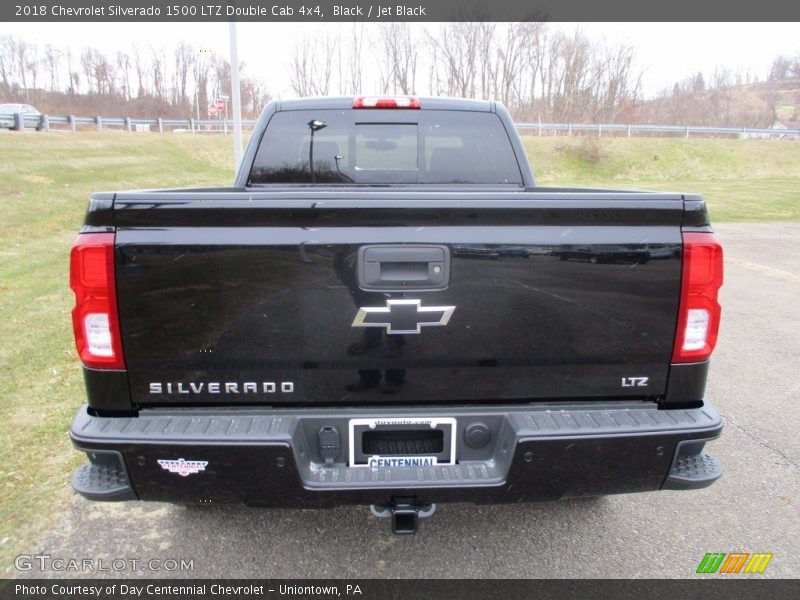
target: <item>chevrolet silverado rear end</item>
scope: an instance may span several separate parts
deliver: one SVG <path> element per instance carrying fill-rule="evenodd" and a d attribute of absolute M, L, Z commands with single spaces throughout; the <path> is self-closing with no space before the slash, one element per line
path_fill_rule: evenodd
<path fill-rule="evenodd" d="M 414 531 L 417 517 L 439 501 L 512 502 L 708 486 L 722 473 L 703 446 L 720 435 L 722 418 L 703 396 L 720 317 L 717 292 L 722 283 L 722 255 L 701 197 L 675 193 L 536 188 L 522 144 L 504 107 L 490 102 L 405 98 L 330 98 L 271 103 L 259 120 L 233 188 L 96 193 L 73 250 L 71 281 L 77 298 L 73 318 L 89 398 L 70 428 L 72 440 L 90 459 L 72 478 L 76 491 L 93 500 L 158 500 L 185 503 L 235 502 L 272 507 L 323 507 L 346 503 L 371 504 L 375 513 L 392 517 L 397 532 Z"/>

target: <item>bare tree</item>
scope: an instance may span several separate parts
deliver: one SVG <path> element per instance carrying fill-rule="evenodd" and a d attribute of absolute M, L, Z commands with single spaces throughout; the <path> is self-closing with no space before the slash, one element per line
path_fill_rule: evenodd
<path fill-rule="evenodd" d="M 89 87 L 89 94 L 93 91 L 92 83 L 94 79 L 94 60 L 92 48 L 86 47 L 81 51 L 80 62 L 81 66 L 86 81 Z M 94 90 L 99 93 L 99 89 Z"/>
<path fill-rule="evenodd" d="M 329 94 L 332 73 L 333 59 L 339 41 L 326 35 L 324 39 L 306 36 L 296 43 L 289 68 L 290 84 L 295 94 L 300 97 L 320 95 L 324 96 Z"/>
<path fill-rule="evenodd" d="M 380 89 L 385 93 L 394 93 L 411 94 L 415 92 L 418 57 L 417 50 L 417 44 L 413 38 L 411 28 L 407 22 L 392 22 L 383 25 L 380 31 L 380 44 L 383 50 L 379 65 L 380 75 Z"/>
<path fill-rule="evenodd" d="M 782 81 L 788 79 L 792 64 L 792 59 L 782 55 L 775 58 L 773 61 L 768 74 L 768 79 L 771 81 Z"/>
<path fill-rule="evenodd" d="M 641 82 L 641 71 L 637 74 L 633 73 L 634 53 L 632 47 L 620 46 L 616 48 L 610 47 L 595 53 L 597 58 L 593 67 L 594 73 L 593 78 L 595 85 L 591 100 L 592 112 L 591 118 L 593 122 L 601 121 L 616 122 L 618 115 L 625 110 L 630 111 L 632 107 L 637 101 Z"/>
<path fill-rule="evenodd" d="M 163 48 L 157 49 L 154 46 L 150 45 L 151 60 L 150 64 L 150 68 L 152 76 L 152 92 L 155 97 L 161 100 L 167 99 L 167 75 L 166 70 L 167 68 L 165 52 Z"/>
<path fill-rule="evenodd" d="M 15 62 L 19 76 L 19 80 L 21 85 L 21 93 L 27 97 L 28 80 L 27 73 L 29 46 L 27 43 L 22 40 L 16 40 L 14 46 L 16 53 Z"/>
<path fill-rule="evenodd" d="M 141 98 L 147 96 L 146 69 L 145 59 L 142 56 L 138 44 L 134 43 L 132 46 L 133 54 L 133 59 L 137 76 L 137 98 Z"/>
<path fill-rule="evenodd" d="M 68 46 L 65 53 L 66 55 L 66 59 L 68 79 L 68 95 L 74 95 L 78 93 L 80 88 L 80 77 L 78 72 L 73 69 L 72 52 Z"/>
<path fill-rule="evenodd" d="M 526 83 L 527 91 L 525 95 L 525 103 L 532 106 L 536 99 L 537 84 L 542 70 L 545 59 L 547 39 L 547 24 L 540 22 L 520 23 L 520 34 L 525 38 L 525 68 L 523 72 L 523 78 Z"/>
<path fill-rule="evenodd" d="M 800 53 L 793 57 L 790 68 L 787 76 L 791 79 L 800 79 Z"/>
<path fill-rule="evenodd" d="M 587 42 L 577 29 L 572 37 L 563 32 L 557 32 L 549 37 L 546 52 L 546 60 L 540 73 L 543 103 L 547 108 L 550 117 L 557 121 L 578 120 L 589 72 L 588 66 L 591 56 Z"/>
<path fill-rule="evenodd" d="M 692 91 L 696 93 L 705 91 L 706 87 L 705 80 L 702 72 L 698 71 L 694 77 L 692 83 Z"/>
<path fill-rule="evenodd" d="M 110 96 L 115 96 L 117 93 L 117 71 L 112 63 L 106 55 L 96 50 L 95 55 L 95 61 L 97 72 L 97 79 L 102 82 L 101 86 L 102 90 L 101 93 Z"/>
<path fill-rule="evenodd" d="M 195 99 L 197 115 L 200 111 L 200 107 L 207 106 L 209 99 L 208 93 L 209 73 L 209 56 L 208 52 L 200 51 L 193 65 L 193 74 L 195 90 Z"/>
<path fill-rule="evenodd" d="M 495 37 L 497 29 L 496 23 L 486 22 L 479 22 L 476 41 L 478 62 L 476 87 L 478 85 L 477 95 L 482 98 L 487 99 L 496 96 L 496 78 L 497 74 L 496 65 L 493 64 L 492 57 L 496 50 L 496 46 Z"/>
<path fill-rule="evenodd" d="M 362 92 L 363 82 L 363 66 L 362 55 L 365 36 L 363 23 L 358 23 L 354 22 L 352 26 L 351 33 L 349 39 L 349 55 L 347 59 L 348 70 L 344 88 L 340 91 L 345 94 L 357 94 Z"/>
<path fill-rule="evenodd" d="M 175 50 L 174 54 L 175 62 L 173 91 L 174 89 L 173 103 L 180 106 L 188 106 L 190 103 L 187 96 L 187 86 L 189 73 L 193 66 L 195 59 L 196 53 L 193 47 L 181 41 Z"/>
<path fill-rule="evenodd" d="M 130 56 L 126 53 L 122 51 L 118 51 L 116 55 L 116 64 L 120 79 L 121 91 L 121 95 L 124 100 L 130 100 L 132 96 L 130 85 L 130 69 L 131 65 Z"/>
<path fill-rule="evenodd" d="M 310 91 L 314 57 L 313 52 L 313 47 L 308 37 L 296 43 L 293 52 L 292 60 L 290 66 L 290 84 L 294 93 L 300 97 L 312 95 Z"/>
<path fill-rule="evenodd" d="M 482 24 L 478 22 L 455 22 L 442 25 L 437 35 L 428 33 L 428 42 L 435 49 L 434 58 L 434 70 L 437 93 L 451 96 L 474 97 L 476 89 L 476 77 L 479 67 L 479 59 L 483 60 L 487 57 L 479 57 L 479 42 L 481 38 Z"/>
<path fill-rule="evenodd" d="M 15 78 L 16 44 L 16 39 L 9 35 L 0 36 L 0 76 L 5 93 L 10 93 L 12 88 L 13 82 Z"/>
<path fill-rule="evenodd" d="M 731 86 L 733 81 L 732 70 L 721 65 L 716 67 L 712 74 L 710 88 L 713 89 L 723 89 Z"/>
<path fill-rule="evenodd" d="M 497 44 L 495 67 L 492 74 L 495 82 L 495 95 L 507 106 L 514 108 L 519 106 L 522 102 L 521 96 L 522 92 L 521 87 L 523 72 L 526 66 L 526 39 L 521 24 L 511 24 L 506 28 L 504 37 Z"/>
<path fill-rule="evenodd" d="M 231 68 L 229 62 L 216 55 L 211 58 L 210 67 L 211 73 L 213 77 L 212 86 L 212 97 L 217 97 L 221 94 L 227 94 L 231 89 Z"/>
<path fill-rule="evenodd" d="M 44 49 L 45 61 L 45 65 L 49 76 L 50 86 L 49 88 L 52 93 L 60 90 L 59 81 L 60 66 L 62 55 L 62 51 L 48 43 Z"/>
<path fill-rule="evenodd" d="M 38 81 L 40 62 L 38 47 L 35 43 L 29 46 L 25 64 L 25 68 L 30 74 L 31 90 L 36 91 L 38 87 Z"/>
<path fill-rule="evenodd" d="M 261 83 L 254 81 L 247 77 L 242 77 L 241 84 L 242 91 L 241 96 L 243 108 L 246 112 L 253 114 L 258 114 L 263 107 L 271 98 L 270 94 L 267 92 Z"/>
<path fill-rule="evenodd" d="M 103 53 L 93 48 L 87 47 L 81 52 L 80 62 L 87 82 L 90 88 L 90 93 L 93 92 L 98 95 L 114 95 L 116 92 L 116 72 L 114 67 Z"/>

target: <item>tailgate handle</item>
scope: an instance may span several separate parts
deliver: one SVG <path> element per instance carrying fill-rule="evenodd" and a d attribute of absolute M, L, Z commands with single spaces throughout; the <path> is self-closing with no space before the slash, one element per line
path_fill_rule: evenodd
<path fill-rule="evenodd" d="M 397 290 L 441 290 L 446 288 L 449 282 L 450 254 L 448 247 L 439 245 L 404 245 L 400 246 L 372 245 L 359 248 L 358 265 L 359 286 L 363 289 L 384 291 Z"/>

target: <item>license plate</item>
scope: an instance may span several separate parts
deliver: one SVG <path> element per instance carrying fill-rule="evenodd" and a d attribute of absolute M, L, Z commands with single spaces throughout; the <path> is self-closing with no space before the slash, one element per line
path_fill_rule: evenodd
<path fill-rule="evenodd" d="M 456 419 L 451 417 L 391 417 L 389 418 L 358 418 L 349 420 L 349 466 L 379 469 L 422 467 L 456 463 Z M 411 452 L 397 451 L 398 448 L 417 450 Z M 428 448 L 420 452 L 419 447 Z"/>

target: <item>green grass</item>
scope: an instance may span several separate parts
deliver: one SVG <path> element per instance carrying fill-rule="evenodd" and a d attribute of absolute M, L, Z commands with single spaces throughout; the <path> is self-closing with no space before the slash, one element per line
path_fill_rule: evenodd
<path fill-rule="evenodd" d="M 647 190 L 674 191 L 702 194 L 707 200 L 712 222 L 800 221 L 800 143 L 782 140 L 717 140 L 645 138 L 577 138 L 525 136 L 524 140 L 539 186 L 581 186 L 631 188 Z"/>
<path fill-rule="evenodd" d="M 86 400 L 73 342 L 70 315 L 74 297 L 68 286 L 69 248 L 82 222 L 87 198 L 92 191 L 142 187 L 231 184 L 232 179 L 231 138 L 223 136 L 92 134 L 5 134 L 0 135 L 0 266 L 0 448 L 0 576 L 8 572 L 14 555 L 35 550 L 32 544 L 70 495 L 69 480 L 72 470 L 82 462 L 81 456 L 72 450 L 66 432 L 76 409 Z"/>
<path fill-rule="evenodd" d="M 93 191 L 167 186 L 224 185 L 231 183 L 231 137 L 169 134 L 81 133 L 20 134 L 4 132 L 0 135 L 0 320 L 0 528 L 0 576 L 10 572 L 13 555 L 36 550 L 33 545 L 70 495 L 68 480 L 72 470 L 82 462 L 82 457 L 71 449 L 67 436 L 68 425 L 85 396 L 72 338 L 70 315 L 73 298 L 68 286 L 68 250 L 82 222 L 87 196 Z M 800 220 L 800 142 L 640 139 L 604 139 L 598 143 L 565 138 L 525 137 L 540 185 L 612 186 L 699 192 L 708 198 L 715 221 Z"/>

